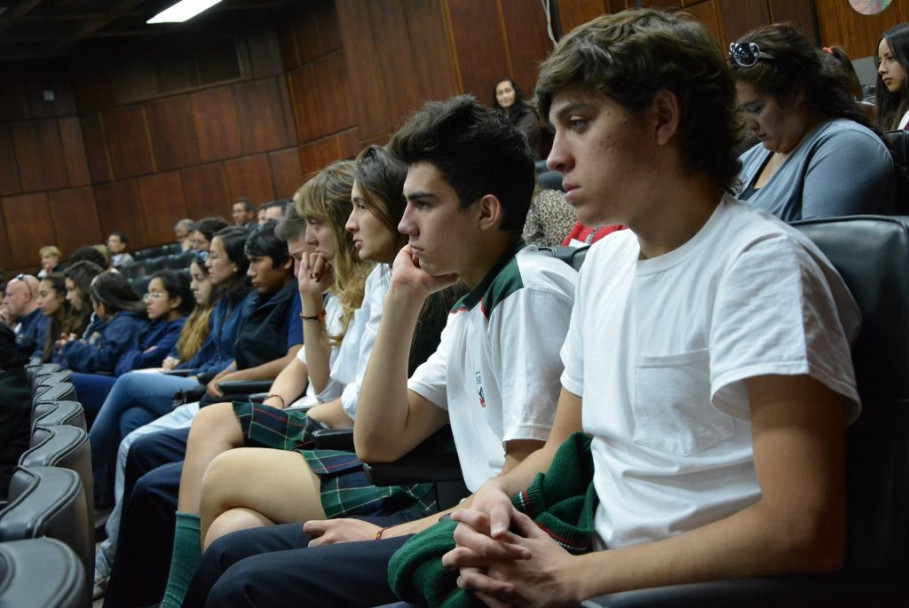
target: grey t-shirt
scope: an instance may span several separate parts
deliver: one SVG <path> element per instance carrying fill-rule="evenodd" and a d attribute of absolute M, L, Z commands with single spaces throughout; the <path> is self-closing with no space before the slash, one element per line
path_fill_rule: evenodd
<path fill-rule="evenodd" d="M 838 119 L 823 124 L 800 143 L 767 184 L 758 189 L 752 189 L 753 183 L 772 154 L 759 143 L 741 155 L 743 166 L 736 196 L 759 208 L 764 208 L 788 223 L 797 220 L 861 214 L 893 214 L 896 206 L 896 183 L 893 160 L 887 148 L 874 132 L 851 120 Z"/>

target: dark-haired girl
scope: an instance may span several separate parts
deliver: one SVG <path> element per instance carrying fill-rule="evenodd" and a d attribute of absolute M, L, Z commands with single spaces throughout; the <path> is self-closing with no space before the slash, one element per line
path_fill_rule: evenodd
<path fill-rule="evenodd" d="M 539 150 L 541 135 L 541 129 L 538 115 L 535 109 L 528 104 L 521 89 L 513 79 L 505 78 L 495 85 L 493 107 L 505 113 L 511 124 L 525 136 L 535 158 L 540 156 Z"/>
<path fill-rule="evenodd" d="M 886 31 L 879 42 L 877 52 L 874 57 L 877 68 L 876 101 L 879 125 L 884 131 L 909 129 L 909 27 L 909 23 L 902 23 Z"/>

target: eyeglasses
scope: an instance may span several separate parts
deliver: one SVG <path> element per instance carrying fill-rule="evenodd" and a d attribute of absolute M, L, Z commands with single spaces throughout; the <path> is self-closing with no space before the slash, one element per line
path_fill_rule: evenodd
<path fill-rule="evenodd" d="M 762 52 L 756 43 L 752 42 L 747 44 L 735 43 L 731 43 L 729 47 L 729 55 L 738 66 L 743 67 L 752 67 L 760 60 L 772 60 L 776 59 L 773 54 L 766 52 Z"/>
<path fill-rule="evenodd" d="M 148 292 L 143 295 L 143 301 L 152 300 L 157 300 L 167 295 L 166 293 L 162 292 Z"/>

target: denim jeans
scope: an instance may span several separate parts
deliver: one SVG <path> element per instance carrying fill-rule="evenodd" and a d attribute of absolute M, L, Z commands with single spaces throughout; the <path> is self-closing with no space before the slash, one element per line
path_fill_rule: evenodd
<path fill-rule="evenodd" d="M 111 504 L 113 482 L 111 474 L 117 449 L 121 438 L 121 418 L 127 412 L 137 407 L 149 412 L 151 421 L 171 411 L 174 394 L 181 389 L 195 386 L 196 382 L 190 379 L 152 372 L 129 372 L 117 378 L 98 412 L 89 432 L 92 456 L 96 504 Z M 89 382 L 90 375 L 82 375 L 83 384 Z"/>

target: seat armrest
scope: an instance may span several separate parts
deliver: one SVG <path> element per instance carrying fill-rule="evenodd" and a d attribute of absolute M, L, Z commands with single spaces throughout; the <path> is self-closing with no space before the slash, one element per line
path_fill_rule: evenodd
<path fill-rule="evenodd" d="M 232 398 L 240 395 L 247 396 L 269 390 L 274 380 L 267 379 L 265 380 L 232 380 L 218 383 L 219 388 L 224 396 Z"/>
<path fill-rule="evenodd" d="M 257 392 L 249 395 L 248 397 L 251 402 L 260 403 L 264 402 L 265 398 L 268 396 L 268 392 Z"/>
<path fill-rule="evenodd" d="M 738 608 L 763 608 L 769 606 L 776 608 L 848 608 L 858 606 L 902 606 L 909 595 L 909 580 L 894 573 L 882 572 L 837 572 L 825 574 L 736 579 L 650 588 L 606 595 L 586 600 L 580 605 L 584 608 L 724 608 L 731 606 Z"/>
<path fill-rule="evenodd" d="M 347 428 L 329 428 L 317 430 L 313 434 L 316 449 L 324 449 L 350 451 L 354 451 L 353 432 L 353 427 Z"/>
<path fill-rule="evenodd" d="M 163 370 L 159 373 L 161 373 L 172 376 L 183 377 L 189 377 L 195 375 L 196 370 L 192 369 L 173 369 L 171 370 Z"/>
<path fill-rule="evenodd" d="M 462 479 L 462 473 L 457 455 L 453 453 L 436 454 L 415 456 L 408 455 L 396 461 L 388 463 L 364 463 L 364 469 L 371 483 L 378 486 L 403 485 L 419 483 L 435 483 L 451 481 L 458 481 Z"/>

